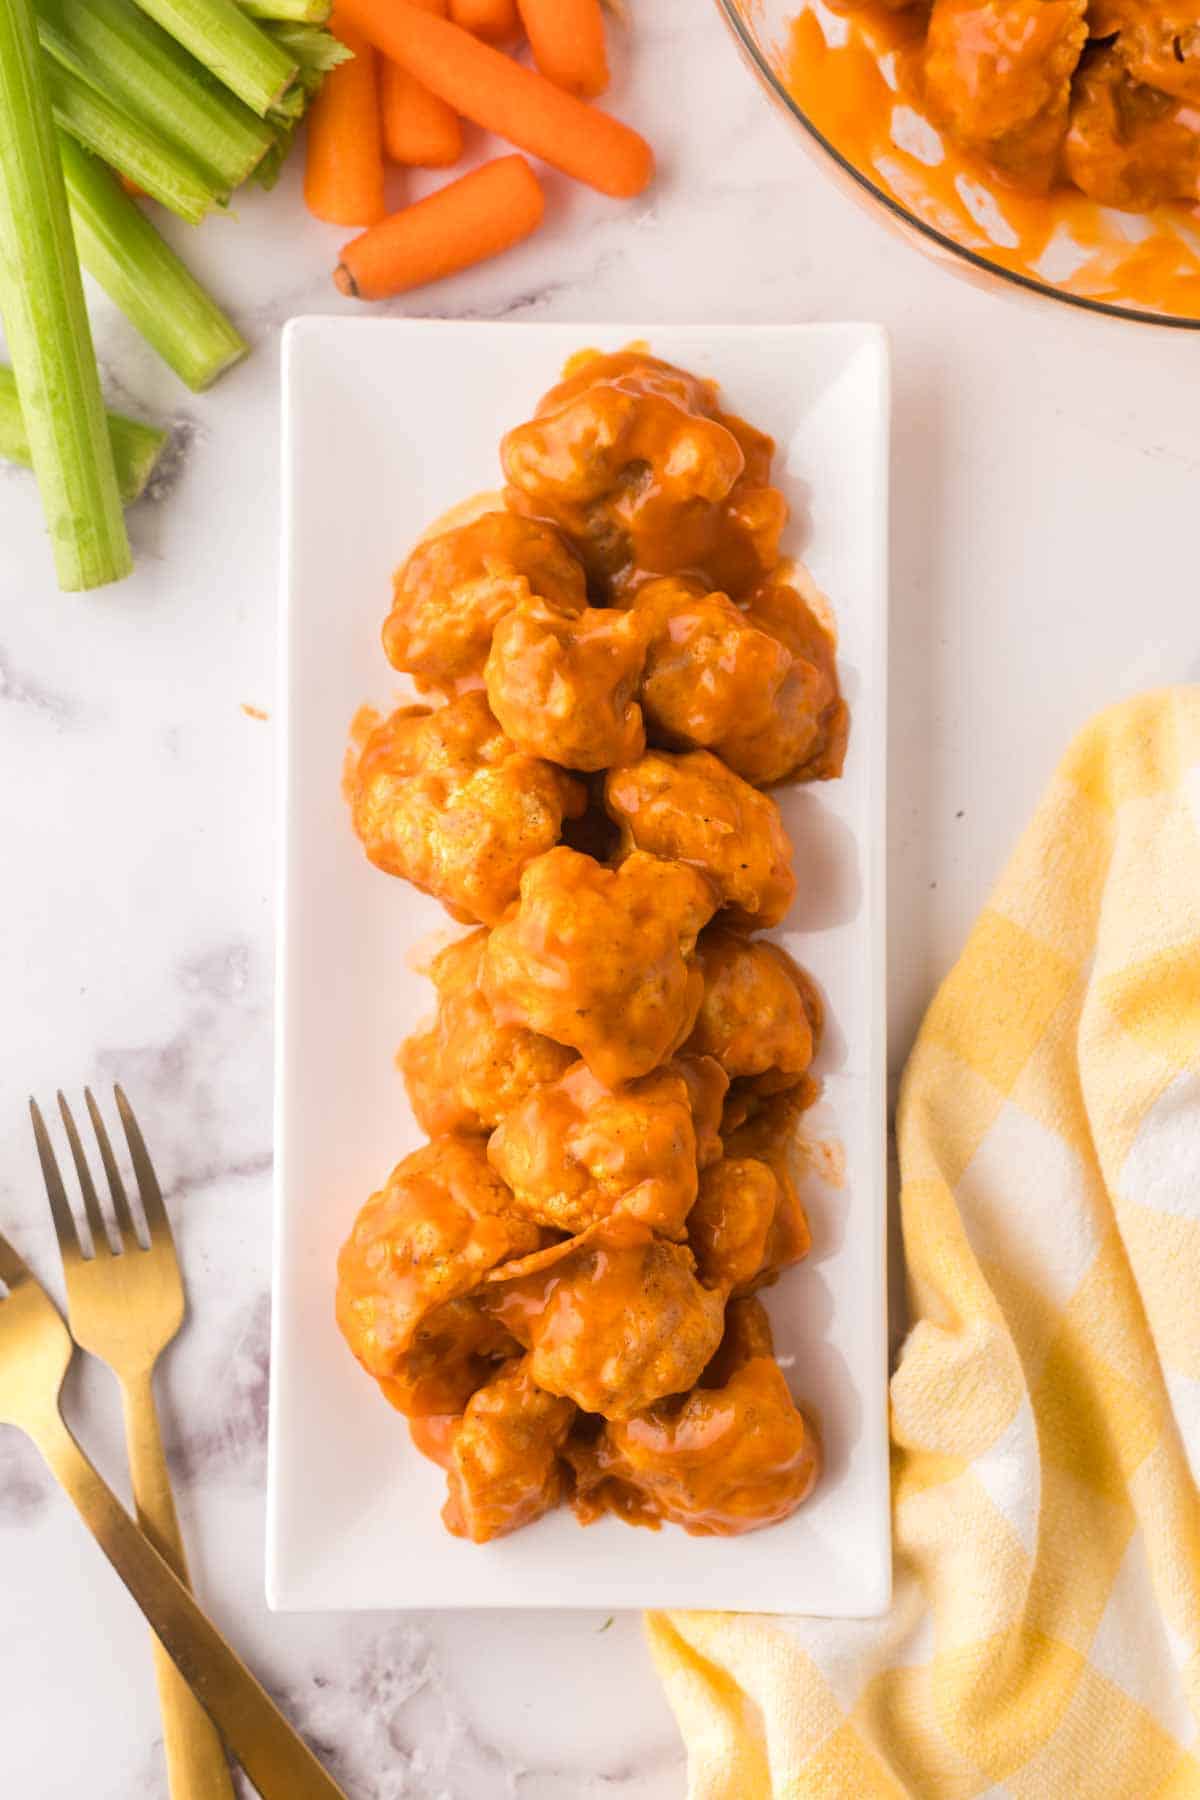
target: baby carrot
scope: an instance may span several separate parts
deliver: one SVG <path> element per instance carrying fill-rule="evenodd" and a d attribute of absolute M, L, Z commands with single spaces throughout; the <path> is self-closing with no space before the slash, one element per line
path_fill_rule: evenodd
<path fill-rule="evenodd" d="M 639 134 L 450 23 L 421 12 L 406 0 L 341 0 L 339 9 L 385 54 L 400 63 L 462 115 L 583 182 L 616 197 L 629 197 L 642 191 L 654 175 L 653 151 Z"/>
<path fill-rule="evenodd" d="M 463 151 L 462 127 L 456 113 L 407 71 L 388 59 L 380 60 L 380 92 L 385 152 L 393 162 L 423 167 L 448 167 L 458 161 Z M 447 10 L 447 0 L 412 0 L 424 10 L 444 18 Z"/>
<path fill-rule="evenodd" d="M 304 195 L 310 212 L 322 220 L 339 225 L 371 225 L 385 216 L 384 175 L 376 51 L 339 9 L 331 19 L 331 28 L 353 55 L 328 73 L 309 110 Z"/>
<path fill-rule="evenodd" d="M 519 0 L 520 14 L 538 71 L 558 86 L 587 100 L 604 92 L 609 82 L 603 17 L 599 0 Z"/>
<path fill-rule="evenodd" d="M 520 22 L 516 0 L 449 0 L 449 15 L 456 25 L 493 44 L 508 43 L 520 33 Z"/>
<path fill-rule="evenodd" d="M 497 254 L 529 235 L 541 221 L 545 198 L 532 168 L 521 155 L 499 157 L 380 222 L 344 247 L 334 280 L 341 292 L 367 300 L 386 298 L 447 276 Z"/>
<path fill-rule="evenodd" d="M 449 167 L 459 160 L 463 151 L 463 135 L 460 121 L 454 110 L 398 64 L 386 58 L 380 58 L 380 94 L 385 152 L 391 161 L 402 164 L 427 168 Z"/>

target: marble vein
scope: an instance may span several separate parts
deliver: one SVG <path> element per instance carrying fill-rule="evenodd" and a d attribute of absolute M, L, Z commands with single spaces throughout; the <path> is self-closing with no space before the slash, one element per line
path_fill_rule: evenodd
<path fill-rule="evenodd" d="M 26 709 L 60 729 L 77 724 L 85 716 L 86 710 L 82 702 L 72 695 L 62 691 L 40 675 L 20 673 L 1 647 L 0 650 L 0 704 Z"/>

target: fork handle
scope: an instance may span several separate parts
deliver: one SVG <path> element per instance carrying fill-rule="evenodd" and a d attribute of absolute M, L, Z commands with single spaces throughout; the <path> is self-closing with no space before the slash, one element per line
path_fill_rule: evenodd
<path fill-rule="evenodd" d="M 188 1686 L 160 1641 L 153 1639 L 155 1673 L 164 1734 L 164 1751 L 170 1800 L 234 1800 L 233 1782 L 226 1755 L 214 1725 Z M 145 1535 L 183 1583 L 190 1586 L 185 1551 L 171 1487 L 153 1391 L 151 1368 L 122 1379 L 127 1451 L 138 1521 Z"/>
<path fill-rule="evenodd" d="M 58 1412 L 42 1420 L 33 1434 L 43 1456 L 105 1554 L 263 1800 L 347 1800 L 345 1796 L 198 1606 L 189 1592 L 148 1541 L 80 1449 Z"/>

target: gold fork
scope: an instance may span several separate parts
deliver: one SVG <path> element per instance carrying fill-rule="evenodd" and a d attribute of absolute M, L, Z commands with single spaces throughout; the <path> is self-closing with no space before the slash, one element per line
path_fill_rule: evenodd
<path fill-rule="evenodd" d="M 168 1215 L 138 1123 L 120 1086 L 114 1091 L 137 1182 L 149 1243 L 141 1244 L 103 1119 L 90 1090 L 84 1094 L 111 1195 L 119 1250 L 115 1253 L 80 1137 L 64 1095 L 58 1093 L 58 1103 L 78 1177 L 92 1245 L 91 1255 L 84 1253 L 47 1129 L 37 1103 L 29 1101 L 34 1132 L 66 1279 L 69 1327 L 76 1343 L 107 1365 L 118 1378 L 122 1392 L 127 1450 L 138 1523 L 157 1550 L 185 1584 L 190 1582 L 153 1395 L 153 1373 L 159 1356 L 180 1330 L 185 1310 L 183 1286 Z M 171 1800 L 235 1800 L 226 1756 L 213 1725 L 156 1639 L 153 1648 Z"/>
<path fill-rule="evenodd" d="M 347 1800 L 344 1795 L 196 1604 L 194 1598 L 139 1529 L 80 1449 L 60 1413 L 59 1397 L 74 1345 L 54 1304 L 4 1237 L 0 1234 L 0 1424 L 14 1425 L 31 1437 L 175 1663 L 204 1706 L 227 1745 L 264 1800 Z"/>

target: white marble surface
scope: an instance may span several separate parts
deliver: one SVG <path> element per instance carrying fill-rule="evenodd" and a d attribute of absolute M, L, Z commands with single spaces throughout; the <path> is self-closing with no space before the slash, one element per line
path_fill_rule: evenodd
<path fill-rule="evenodd" d="M 112 396 L 180 420 L 187 447 L 172 494 L 132 515 L 140 572 L 125 586 L 84 600 L 55 594 L 31 485 L 18 473 L 0 479 L 0 1221 L 52 1284 L 58 1277 L 24 1109 L 25 1095 L 122 1079 L 135 1099 L 169 1191 L 195 1309 L 160 1384 L 198 1587 L 215 1615 L 326 1753 L 353 1800 L 665 1800 L 684 1791 L 683 1758 L 633 1620 L 573 1615 L 270 1618 L 261 1599 L 270 1181 L 272 731 L 240 706 L 273 707 L 278 327 L 292 313 L 343 308 L 327 277 L 340 235 L 305 218 L 293 170 L 280 190 L 189 236 L 189 252 L 257 344 L 252 360 L 202 400 L 184 394 L 102 303 L 95 314 Z M 422 304 L 443 315 L 567 319 L 881 319 L 894 334 L 895 380 L 891 825 L 891 1059 L 899 1066 L 917 1020 L 1065 740 L 1090 711 L 1141 686 L 1200 676 L 1200 612 L 1195 603 L 1196 341 L 978 292 L 925 262 L 840 197 L 761 98 L 703 0 L 636 0 L 634 54 L 623 58 L 614 104 L 655 138 L 663 177 L 645 200 L 624 208 L 554 185 L 548 230 L 510 258 L 435 290 Z M 165 1795 L 149 1658 L 139 1620 L 25 1447 L 0 1434 L 0 1697 L 6 1794 L 18 1800 L 159 1800 Z M 70 1415 L 116 1480 L 121 1470 L 112 1384 L 92 1369 L 73 1385 Z"/>

